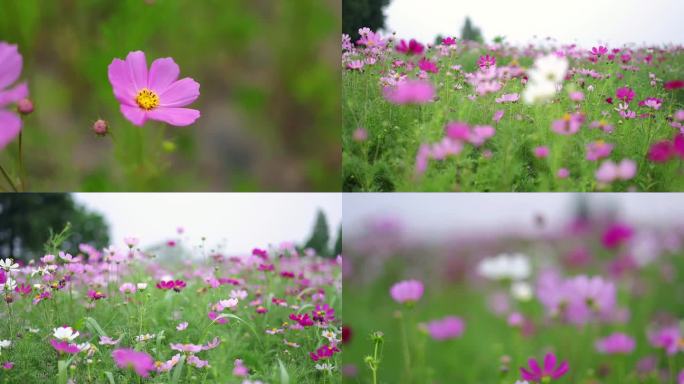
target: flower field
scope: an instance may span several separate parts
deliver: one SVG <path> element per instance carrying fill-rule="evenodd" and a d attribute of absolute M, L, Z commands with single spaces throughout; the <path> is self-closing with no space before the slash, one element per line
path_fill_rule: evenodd
<path fill-rule="evenodd" d="M 580 383 L 593 384 L 684 383 L 684 294 L 682 282 L 684 267 L 683 232 L 677 223 L 657 225 L 625 220 L 605 214 L 579 215 L 557 227 L 547 227 L 543 216 L 538 216 L 533 233 L 522 234 L 514 228 L 492 228 L 488 234 L 477 235 L 453 234 L 440 240 L 415 238 L 397 220 L 373 219 L 365 230 L 345 239 L 344 298 L 355 305 L 345 307 L 343 332 L 344 356 L 344 383 Z"/>
<path fill-rule="evenodd" d="M 341 288 L 339 260 L 320 258 L 308 250 L 300 253 L 291 243 L 268 249 L 254 249 L 248 256 L 227 256 L 202 244 L 191 254 L 183 253 L 180 263 L 163 262 L 157 255 L 185 250 L 180 230 L 159 248 L 152 251 L 140 250 L 137 238 L 126 238 L 123 245 L 99 249 L 81 243 L 79 253 L 74 255 L 59 251 L 67 236 L 65 232 L 53 236 L 47 244 L 45 257 L 22 264 L 11 259 L 0 260 L 0 286 L 4 303 L 0 314 L 3 326 L 0 332 L 0 383 L 30 382 L 81 383 L 300 383 L 335 383 L 341 381 L 337 369 L 339 358 Z"/>
<path fill-rule="evenodd" d="M 362 27 L 359 40 L 354 42 L 346 35 L 342 36 L 343 172 L 344 191 L 679 191 L 684 189 L 681 179 L 681 166 L 684 155 L 684 137 L 681 132 L 684 122 L 684 62 L 681 45 L 607 47 L 603 45 L 585 48 L 546 41 L 539 45 L 513 46 L 501 39 L 491 44 L 479 44 L 446 37 L 435 45 L 389 36 Z"/>

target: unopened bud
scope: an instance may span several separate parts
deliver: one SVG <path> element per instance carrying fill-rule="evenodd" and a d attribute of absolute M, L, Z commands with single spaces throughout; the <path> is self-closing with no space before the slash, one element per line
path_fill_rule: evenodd
<path fill-rule="evenodd" d="M 106 136 L 108 132 L 108 125 L 106 121 L 101 119 L 99 119 L 93 124 L 92 128 L 93 132 L 99 136 Z"/>
<path fill-rule="evenodd" d="M 32 113 L 34 109 L 34 106 L 31 100 L 27 98 L 26 98 L 19 100 L 17 103 L 17 110 L 20 114 L 27 115 Z"/>

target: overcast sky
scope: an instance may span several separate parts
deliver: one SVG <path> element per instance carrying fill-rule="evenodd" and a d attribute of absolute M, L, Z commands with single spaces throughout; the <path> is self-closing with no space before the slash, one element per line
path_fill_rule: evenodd
<path fill-rule="evenodd" d="M 326 213 L 332 234 L 335 236 L 342 217 L 341 194 L 309 193 L 228 193 L 224 194 L 216 193 L 75 193 L 75 200 L 105 215 L 110 225 L 112 243 L 123 246 L 122 239 L 127 236 L 140 237 L 142 246 L 153 244 L 175 237 L 177 227 L 182 226 L 193 245 L 199 244 L 202 236 L 206 236 L 208 246 L 225 242 L 225 251 L 230 254 L 241 254 L 250 252 L 253 247 L 265 247 L 271 243 L 276 245 L 284 241 L 303 242 L 309 235 L 315 219 L 316 212 L 319 207 Z"/>
<path fill-rule="evenodd" d="M 505 0 L 393 0 L 385 10 L 387 31 L 397 31 L 399 37 L 416 38 L 424 42 L 432 42 L 437 34 L 459 36 L 466 16 L 470 16 L 475 25 L 480 27 L 486 40 L 490 42 L 497 35 L 507 36 L 507 41 L 518 44 L 530 42 L 535 35 L 541 38 L 551 36 L 563 43 L 577 43 L 584 47 L 590 47 L 599 42 L 607 42 L 611 45 L 621 45 L 625 43 L 643 43 L 654 44 L 673 43 L 682 44 L 684 39 L 684 0 Z"/>
<path fill-rule="evenodd" d="M 432 238 L 454 233 L 486 233 L 499 228 L 504 229 L 530 230 L 534 228 L 534 215 L 542 214 L 549 226 L 561 225 L 572 213 L 577 194 L 559 193 L 433 193 L 421 194 L 413 193 L 369 194 L 355 193 L 343 195 L 344 218 L 343 231 L 348 235 L 362 228 L 369 218 L 382 217 L 398 219 L 409 235 L 418 238 Z M 684 224 L 684 194 L 667 193 L 663 194 L 655 193 L 631 194 L 593 193 L 595 194 L 581 194 L 590 199 L 590 204 L 598 209 L 613 207 L 619 211 L 621 218 L 655 224 L 675 221 Z"/>

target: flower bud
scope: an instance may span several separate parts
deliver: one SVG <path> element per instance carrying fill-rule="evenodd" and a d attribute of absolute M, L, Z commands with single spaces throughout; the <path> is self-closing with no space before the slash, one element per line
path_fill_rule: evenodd
<path fill-rule="evenodd" d="M 99 120 L 95 121 L 92 127 L 93 132 L 99 136 L 106 136 L 108 132 L 108 125 L 106 121 L 101 119 L 97 119 Z"/>
<path fill-rule="evenodd" d="M 31 100 L 27 98 L 26 98 L 19 100 L 17 103 L 17 110 L 20 114 L 25 115 L 31 114 L 34 110 L 34 106 Z"/>

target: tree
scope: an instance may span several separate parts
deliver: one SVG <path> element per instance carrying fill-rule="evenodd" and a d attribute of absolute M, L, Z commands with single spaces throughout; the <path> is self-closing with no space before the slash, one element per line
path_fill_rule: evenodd
<path fill-rule="evenodd" d="M 367 27 L 375 31 L 384 27 L 385 17 L 384 12 L 384 8 L 388 5 L 390 0 L 343 0 L 342 5 L 342 29 L 343 33 L 350 35 L 354 42 L 359 39 L 358 28 Z"/>
<path fill-rule="evenodd" d="M 334 249 L 333 256 L 341 255 L 342 253 L 342 229 L 341 224 L 338 230 L 338 235 L 335 244 Z"/>
<path fill-rule="evenodd" d="M 105 220 L 100 214 L 88 211 L 86 208 L 75 203 L 71 194 L 0 194 L 0 257 L 4 258 L 8 257 L 24 260 L 42 256 L 43 246 L 50 236 L 50 231 L 59 232 L 69 223 L 71 224 L 70 236 L 62 245 L 63 250 L 74 254 L 78 252 L 78 244 L 86 242 L 99 248 L 109 245 L 109 228 Z"/>
<path fill-rule="evenodd" d="M 469 17 L 466 17 L 464 26 L 461 31 L 461 39 L 466 40 L 478 42 L 482 43 L 483 41 L 482 35 L 480 29 L 474 26 L 471 21 Z"/>
<path fill-rule="evenodd" d="M 319 209 L 317 213 L 316 220 L 309 240 L 305 243 L 304 248 L 311 248 L 315 250 L 319 256 L 330 256 L 329 242 L 330 238 L 329 233 L 329 228 L 326 217 L 322 210 Z"/>

